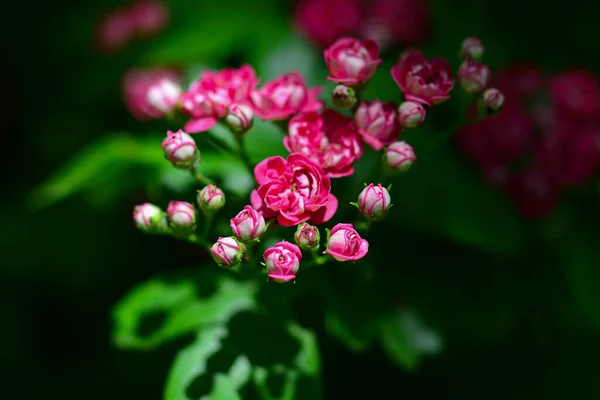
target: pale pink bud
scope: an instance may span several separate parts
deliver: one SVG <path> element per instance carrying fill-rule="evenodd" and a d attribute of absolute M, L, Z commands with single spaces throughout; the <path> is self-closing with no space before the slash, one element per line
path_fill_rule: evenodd
<path fill-rule="evenodd" d="M 264 234 L 266 227 L 266 223 L 261 211 L 257 211 L 250 206 L 245 206 L 243 210 L 230 220 L 230 225 L 235 235 L 236 236 L 243 241 L 249 241 L 257 239 Z"/>
<path fill-rule="evenodd" d="M 135 207 L 133 213 L 133 218 L 136 225 L 140 230 L 147 232 L 155 232 L 167 226 L 165 214 L 159 207 L 150 203 L 145 203 Z"/>
<path fill-rule="evenodd" d="M 354 89 L 350 87 L 343 85 L 339 85 L 334 88 L 332 94 L 332 98 L 333 102 L 337 107 L 345 109 L 346 108 L 351 108 L 357 101 Z"/>
<path fill-rule="evenodd" d="M 203 212 L 208 213 L 213 213 L 221 209 L 225 204 L 225 196 L 224 192 L 215 185 L 210 184 L 198 192 L 197 198 L 197 202 L 199 207 Z"/>
<path fill-rule="evenodd" d="M 266 250 L 263 255 L 269 278 L 276 282 L 287 282 L 295 279 L 302 258 L 302 254 L 298 246 L 288 242 L 283 241 Z"/>
<path fill-rule="evenodd" d="M 405 141 L 399 141 L 392 144 L 385 149 L 385 153 L 384 157 L 386 163 L 391 169 L 401 171 L 407 171 L 411 166 L 416 159 L 412 146 L 408 145 Z"/>
<path fill-rule="evenodd" d="M 485 91 L 482 98 L 484 106 L 490 111 L 495 112 L 500 111 L 504 103 L 504 96 L 502 92 L 495 88 L 490 88 Z"/>
<path fill-rule="evenodd" d="M 319 246 L 320 242 L 320 233 L 317 227 L 307 223 L 303 223 L 298 226 L 294 236 L 295 241 L 301 249 L 308 251 L 313 250 L 317 250 Z"/>
<path fill-rule="evenodd" d="M 183 131 L 180 130 L 176 132 L 168 131 L 166 139 L 162 143 L 162 148 L 169 161 L 175 166 L 179 168 L 183 168 L 187 169 L 196 167 L 200 159 L 200 154 L 192 137 Z"/>
<path fill-rule="evenodd" d="M 465 60 L 458 70 L 458 78 L 463 90 L 468 93 L 478 93 L 485 89 L 490 79 L 491 74 L 489 68 L 484 64 L 468 60 Z"/>
<path fill-rule="evenodd" d="M 388 190 L 380 184 L 376 186 L 371 183 L 363 189 L 363 190 L 359 195 L 357 204 L 360 211 L 367 219 L 379 218 L 383 217 L 391 206 L 391 199 Z"/>
<path fill-rule="evenodd" d="M 221 266 L 234 266 L 240 263 L 244 254 L 243 250 L 239 242 L 233 237 L 219 237 L 216 243 L 214 243 L 210 250 L 212 257 L 217 264 Z"/>
<path fill-rule="evenodd" d="M 377 67 L 382 61 L 379 57 L 379 45 L 374 41 L 369 39 L 362 41 L 352 38 L 341 38 L 335 42 L 332 46 L 325 50 L 324 55 L 330 76 L 326 79 L 342 84 L 350 86 L 362 84 L 370 79 L 375 72 Z"/>
<path fill-rule="evenodd" d="M 176 106 L 181 94 L 181 86 L 175 81 L 168 78 L 164 78 L 149 88 L 146 96 L 146 100 L 151 107 L 153 107 L 164 114 L 170 114 Z"/>
<path fill-rule="evenodd" d="M 251 107 L 241 104 L 234 104 L 229 107 L 227 116 L 226 117 L 226 121 L 228 125 L 233 131 L 238 132 L 244 132 L 250 129 L 253 123 L 253 113 Z"/>
<path fill-rule="evenodd" d="M 352 224 L 338 224 L 334 226 L 329 235 L 326 253 L 331 255 L 338 261 L 355 261 L 363 257 L 367 254 L 369 245 L 367 241 L 361 238 L 357 231 L 353 228 Z"/>
<path fill-rule="evenodd" d="M 426 115 L 426 111 L 423 105 L 419 103 L 411 101 L 406 101 L 401 103 L 398 109 L 398 121 L 400 126 L 406 128 L 414 128 L 422 124 L 425 119 Z"/>
<path fill-rule="evenodd" d="M 461 48 L 461 56 L 473 60 L 480 60 L 484 52 L 484 47 L 482 43 L 479 38 L 475 37 L 468 37 L 464 39 Z"/>
<path fill-rule="evenodd" d="M 195 225 L 196 221 L 196 211 L 193 205 L 187 202 L 177 201 L 171 201 L 168 206 L 167 211 L 167 215 L 171 226 L 175 228 L 184 230 L 191 229 Z"/>

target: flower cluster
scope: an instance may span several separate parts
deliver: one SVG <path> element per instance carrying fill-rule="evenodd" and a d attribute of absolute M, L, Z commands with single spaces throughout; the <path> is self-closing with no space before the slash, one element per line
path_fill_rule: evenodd
<path fill-rule="evenodd" d="M 497 74 L 494 84 L 506 95 L 506 102 L 501 114 L 465 127 L 460 130 L 457 140 L 461 149 L 481 167 L 484 179 L 507 194 L 513 201 L 518 212 L 525 217 L 539 217 L 549 214 L 556 205 L 561 191 L 588 183 L 600 167 L 600 121 L 598 112 L 600 108 L 600 90 L 598 80 L 591 72 L 584 70 L 574 70 L 551 75 L 532 65 L 526 64 L 516 64 Z M 484 101 L 492 104 L 498 101 L 498 94 L 491 92 Z"/>

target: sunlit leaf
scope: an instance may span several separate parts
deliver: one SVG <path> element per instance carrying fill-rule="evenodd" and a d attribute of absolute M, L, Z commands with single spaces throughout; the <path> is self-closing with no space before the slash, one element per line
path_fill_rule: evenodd
<path fill-rule="evenodd" d="M 233 400 L 240 399 L 239 391 L 251 377 L 252 367 L 246 356 L 240 355 L 235 361 L 227 374 L 218 373 L 214 375 L 213 387 L 209 395 L 202 397 L 201 400 Z"/>
<path fill-rule="evenodd" d="M 287 156 L 288 152 L 283 145 L 283 138 L 285 133 L 280 128 L 271 122 L 255 119 L 254 126 L 247 134 L 245 138 L 245 145 L 252 161 L 257 163 L 268 157 L 278 155 L 285 157 Z"/>
<path fill-rule="evenodd" d="M 300 371 L 305 374 L 311 376 L 316 376 L 320 373 L 321 365 L 319 348 L 316 336 L 313 332 L 294 323 L 290 323 L 288 326 L 288 330 L 291 336 L 298 340 L 301 346 L 298 354 L 295 360 L 295 364 Z"/>

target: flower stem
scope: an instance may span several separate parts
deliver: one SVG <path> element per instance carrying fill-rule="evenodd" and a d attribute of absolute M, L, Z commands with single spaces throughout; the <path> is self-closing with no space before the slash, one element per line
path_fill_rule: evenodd
<path fill-rule="evenodd" d="M 212 223 L 214 218 L 214 214 L 212 213 L 206 213 L 205 216 L 202 238 L 206 240 L 208 240 L 208 239 L 210 232 L 210 228 L 212 227 Z"/>
<path fill-rule="evenodd" d="M 245 135 L 242 133 L 234 133 L 234 135 L 239 146 L 238 151 L 238 155 L 245 165 L 250 172 L 254 171 L 253 164 L 251 161 L 245 145 L 245 140 L 244 142 Z"/>
<path fill-rule="evenodd" d="M 200 237 L 195 233 L 188 234 L 190 235 L 181 238 L 191 243 L 203 246 L 207 251 L 212 247 L 212 243 L 205 239 Z"/>
<path fill-rule="evenodd" d="M 329 255 L 318 256 L 316 251 L 311 251 L 311 254 L 313 259 L 313 263 L 316 265 L 322 265 L 327 263 L 330 259 Z"/>
<path fill-rule="evenodd" d="M 190 171 L 193 178 L 202 183 L 206 185 L 214 184 L 214 182 L 209 178 L 204 175 L 197 170 L 199 169 L 191 169 Z"/>

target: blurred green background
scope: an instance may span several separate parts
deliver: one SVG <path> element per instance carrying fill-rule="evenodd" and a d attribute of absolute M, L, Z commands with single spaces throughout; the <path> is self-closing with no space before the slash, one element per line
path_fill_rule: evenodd
<path fill-rule="evenodd" d="M 122 72 L 132 66 L 162 64 L 217 67 L 250 61 L 264 80 L 293 67 L 301 70 L 310 85 L 321 83 L 326 74 L 320 53 L 296 35 L 291 25 L 292 3 L 280 0 L 171 2 L 172 22 L 157 39 L 137 42 L 116 57 L 95 53 L 91 40 L 97 18 L 120 2 L 112 1 L 12 3 L 3 23 L 4 85 L 3 181 L 0 234 L 3 248 L 0 274 L 0 354 L 6 369 L 3 391 L 10 398 L 160 399 L 172 358 L 186 340 L 177 341 L 148 353 L 118 350 L 112 346 L 110 309 L 135 285 L 155 275 L 188 266 L 188 272 L 208 259 L 200 249 L 174 239 L 141 235 L 131 222 L 132 207 L 148 199 L 136 166 L 121 174 L 121 165 L 107 166 L 91 189 L 34 213 L 25 194 L 40 184 L 83 147 L 108 133 L 129 132 L 140 137 L 163 129 L 159 123 L 140 124 L 129 115 L 119 94 Z M 371 398 L 382 397 L 472 399 L 600 399 L 600 218 L 598 197 L 569 195 L 550 218 L 535 222 L 520 221 L 502 196 L 484 186 L 474 168 L 450 148 L 435 158 L 420 160 L 416 173 L 394 184 L 396 217 L 371 237 L 379 252 L 372 261 L 379 281 L 358 286 L 342 267 L 335 267 L 336 300 L 352 322 L 369 328 L 368 314 L 382 302 L 412 306 L 443 336 L 443 352 L 416 362 L 394 363 L 394 345 L 375 343 L 366 351 L 355 352 L 327 333 L 323 321 L 325 310 L 306 300 L 293 305 L 296 320 L 317 332 L 321 354 L 324 398 Z M 432 1 L 432 37 L 423 47 L 427 54 L 441 54 L 457 65 L 456 51 L 465 35 L 478 35 L 486 45 L 485 61 L 495 70 L 515 60 L 530 60 L 550 71 L 583 65 L 600 74 L 600 53 L 596 52 L 598 4 L 581 2 L 575 7 L 539 1 L 482 2 L 477 0 Z M 383 69 L 369 88 L 369 96 L 393 100 L 400 95 L 388 74 Z M 440 109 L 440 123 L 453 109 L 450 104 Z M 396 53 L 387 53 L 385 68 L 395 61 Z M 417 150 L 421 138 L 408 136 Z M 373 300 L 384 287 L 386 298 Z M 266 354 L 277 350 L 261 344 Z"/>

